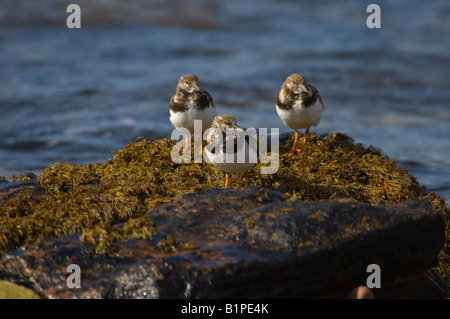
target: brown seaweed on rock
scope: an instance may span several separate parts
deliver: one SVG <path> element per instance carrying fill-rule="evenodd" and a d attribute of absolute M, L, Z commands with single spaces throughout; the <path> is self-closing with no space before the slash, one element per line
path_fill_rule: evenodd
<path fill-rule="evenodd" d="M 112 151 L 113 157 L 104 163 L 93 163 L 85 165 L 75 165 L 64 163 L 57 163 L 43 170 L 36 183 L 29 189 L 10 194 L 0 193 L 0 255 L 25 244 L 37 244 L 42 237 L 55 237 L 80 233 L 83 241 L 97 245 L 97 253 L 114 254 L 114 242 L 126 239 L 151 237 L 155 226 L 152 220 L 144 218 L 144 213 L 181 195 L 207 189 L 223 187 L 223 173 L 211 165 L 191 163 L 175 164 L 171 158 L 171 150 L 176 142 L 166 138 L 151 142 L 140 138 L 117 151 Z M 425 189 L 404 169 L 396 167 L 395 162 L 386 158 L 378 151 L 355 144 L 347 135 L 331 133 L 325 136 L 312 136 L 302 151 L 290 156 L 287 151 L 292 146 L 293 138 L 288 139 L 280 144 L 279 169 L 277 173 L 264 175 L 259 173 L 261 164 L 257 164 L 250 173 L 249 185 L 266 187 L 282 192 L 285 200 L 301 200 L 310 202 L 331 201 L 348 201 L 376 205 L 387 205 L 410 199 L 425 198 L 430 200 L 435 209 L 443 213 L 446 219 L 447 242 L 442 255 L 442 260 L 448 260 L 449 250 L 449 230 L 450 210 L 444 199 L 433 193 L 425 194 Z M 238 175 L 232 179 L 231 188 L 244 185 L 244 177 Z M 443 273 L 450 274 L 448 263 L 440 266 Z M 23 175 L 14 180 L 29 180 Z M 248 228 L 253 224 L 249 220 Z"/>

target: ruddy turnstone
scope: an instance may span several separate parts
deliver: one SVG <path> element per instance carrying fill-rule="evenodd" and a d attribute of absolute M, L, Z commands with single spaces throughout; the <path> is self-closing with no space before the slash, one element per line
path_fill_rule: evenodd
<path fill-rule="evenodd" d="M 188 129 L 190 133 L 194 133 L 194 120 L 201 120 L 203 131 L 210 126 L 216 114 L 215 107 L 211 95 L 206 91 L 201 89 L 198 84 L 198 79 L 196 75 L 190 74 L 180 76 L 174 95 L 171 98 L 169 106 L 169 114 L 171 123 L 173 124 L 175 128 L 184 128 Z M 185 150 L 187 150 L 190 145 L 190 135 L 186 134 L 185 137 Z"/>
<path fill-rule="evenodd" d="M 209 161 L 216 167 L 225 173 L 226 177 L 225 188 L 228 188 L 229 182 L 229 173 L 233 173 L 246 172 L 246 178 L 245 185 L 248 186 L 248 171 L 255 165 L 257 160 L 256 139 L 256 135 L 249 135 L 241 128 L 236 124 L 236 120 L 233 116 L 226 114 L 215 116 L 211 128 L 207 134 L 207 145 L 205 148 L 205 153 Z M 254 138 L 255 144 L 250 139 Z"/>
<path fill-rule="evenodd" d="M 306 130 L 303 141 L 303 146 L 305 145 L 309 132 L 310 126 L 317 126 L 321 118 L 324 107 L 322 99 L 315 87 L 307 83 L 304 77 L 300 74 L 291 74 L 283 83 L 277 98 L 276 109 L 279 116 L 285 125 L 295 130 L 295 138 L 293 146 L 289 153 L 293 154 L 295 151 L 299 151 L 301 150 L 296 148 L 299 132 L 298 134 L 298 129 L 306 128 Z"/>

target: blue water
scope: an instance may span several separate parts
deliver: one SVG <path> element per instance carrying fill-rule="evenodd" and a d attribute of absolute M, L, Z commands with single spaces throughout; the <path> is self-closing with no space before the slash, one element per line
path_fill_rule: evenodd
<path fill-rule="evenodd" d="M 199 77 L 201 87 L 212 93 L 218 113 L 233 113 L 242 127 L 279 127 L 281 132 L 290 131 L 277 116 L 274 106 L 279 88 L 287 75 L 301 72 L 319 91 L 326 105 L 322 120 L 312 131 L 316 133 L 341 132 L 349 134 L 357 142 L 380 148 L 400 166 L 405 167 L 428 188 L 450 199 L 450 4 L 449 0 L 419 1 L 396 0 L 394 5 L 387 1 L 318 1 L 232 0 L 222 1 L 200 0 L 178 1 L 62 1 L 0 0 L 0 177 L 30 172 L 37 174 L 56 161 L 81 164 L 106 161 L 112 153 L 140 135 L 148 139 L 170 136 L 173 129 L 168 119 L 168 103 L 180 75 L 193 72 Z M 381 8 L 381 29 L 369 29 L 366 25 L 368 3 L 378 3 Z M 67 4 L 76 2 L 81 8 L 81 29 L 67 29 Z"/>

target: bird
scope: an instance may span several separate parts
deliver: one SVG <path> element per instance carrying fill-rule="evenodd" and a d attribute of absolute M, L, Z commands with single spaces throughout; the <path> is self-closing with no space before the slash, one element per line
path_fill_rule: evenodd
<path fill-rule="evenodd" d="M 216 112 L 212 96 L 206 91 L 199 87 L 199 81 L 197 76 L 193 74 L 186 74 L 181 76 L 180 77 L 175 92 L 170 100 L 169 107 L 169 117 L 170 121 L 176 129 L 183 128 L 188 129 L 190 133 L 194 133 L 194 120 L 202 120 L 202 135 L 206 128 L 210 127 L 215 116 L 216 116 Z M 187 151 L 190 144 L 190 135 L 186 133 L 185 136 L 185 146 L 184 150 Z"/>
<path fill-rule="evenodd" d="M 207 144 L 205 148 L 205 154 L 209 162 L 217 168 L 225 173 L 226 180 L 225 183 L 225 188 L 229 187 L 229 173 L 235 173 L 246 172 L 245 186 L 248 186 L 248 172 L 256 164 L 257 158 L 257 136 L 253 133 L 248 134 L 244 129 L 238 126 L 234 116 L 227 114 L 223 114 L 215 117 L 209 131 L 205 132 L 206 136 Z"/>
<path fill-rule="evenodd" d="M 291 154 L 301 150 L 297 148 L 297 143 L 299 135 L 298 129 L 306 128 L 306 130 L 303 141 L 302 148 L 305 145 L 309 132 L 311 126 L 316 126 L 319 124 L 324 108 L 324 103 L 317 89 L 312 85 L 307 83 L 305 77 L 299 73 L 294 73 L 286 78 L 282 85 L 277 97 L 276 108 L 278 115 L 285 125 L 295 130 L 295 138 L 293 146 L 289 153 Z"/>

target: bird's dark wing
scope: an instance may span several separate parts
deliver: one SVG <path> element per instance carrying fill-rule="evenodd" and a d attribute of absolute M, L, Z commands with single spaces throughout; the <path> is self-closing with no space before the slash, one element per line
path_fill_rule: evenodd
<path fill-rule="evenodd" d="M 320 95 L 319 94 L 318 90 L 312 85 L 309 85 L 313 92 L 313 96 L 316 96 L 316 99 L 314 100 L 314 104 L 316 100 L 319 99 L 320 103 L 321 103 L 323 108 L 324 108 L 324 104 L 322 99 Z"/>
<path fill-rule="evenodd" d="M 193 93 L 194 108 L 197 109 L 201 110 L 210 107 L 214 107 L 214 105 L 213 100 L 211 96 L 207 91 L 201 90 Z"/>

